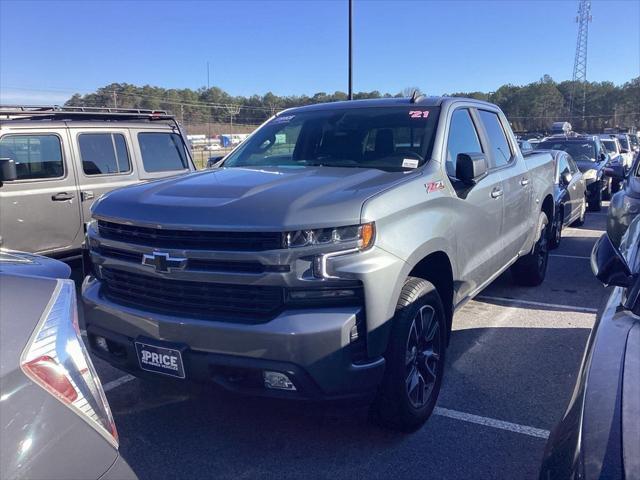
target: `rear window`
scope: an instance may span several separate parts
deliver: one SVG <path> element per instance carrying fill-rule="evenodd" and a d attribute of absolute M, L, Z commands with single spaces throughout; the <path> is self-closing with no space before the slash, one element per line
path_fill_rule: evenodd
<path fill-rule="evenodd" d="M 536 148 L 541 149 L 561 150 L 568 153 L 577 161 L 588 161 L 595 162 L 596 155 L 595 150 L 595 143 L 587 141 L 586 142 L 572 141 L 568 142 L 564 141 L 547 140 L 538 144 Z"/>
<path fill-rule="evenodd" d="M 602 140 L 602 143 L 607 151 L 610 153 L 618 153 L 617 145 L 615 141 L 613 140 Z"/>
<path fill-rule="evenodd" d="M 188 161 L 186 152 L 181 138 L 178 134 L 170 133 L 152 132 L 154 133 L 138 133 L 138 140 L 141 152 L 142 159 L 145 171 L 150 172 L 156 172 L 176 170 L 183 170 L 188 168 Z"/>
<path fill-rule="evenodd" d="M 64 166 L 61 146 L 59 137 L 55 135 L 6 135 L 0 141 L 0 158 L 10 158 L 15 161 L 18 180 L 58 178 L 64 176 Z"/>
<path fill-rule="evenodd" d="M 126 144 L 125 138 L 122 134 L 100 133 L 90 134 L 79 134 L 78 141 L 83 169 L 85 175 L 96 175 L 130 173 L 131 166 Z"/>

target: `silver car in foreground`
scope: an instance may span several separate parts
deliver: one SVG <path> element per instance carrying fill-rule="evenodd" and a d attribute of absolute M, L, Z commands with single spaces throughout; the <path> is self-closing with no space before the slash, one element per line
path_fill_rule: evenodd
<path fill-rule="evenodd" d="M 0 263 L 0 476 L 3 480 L 18 479 L 136 479 L 135 475 L 119 455 L 117 431 L 103 390 L 78 330 L 75 286 L 72 280 L 29 275 L 35 273 L 54 276 L 69 270 L 58 266 L 59 262 L 49 259 L 38 262 L 31 256 L 3 252 Z"/>

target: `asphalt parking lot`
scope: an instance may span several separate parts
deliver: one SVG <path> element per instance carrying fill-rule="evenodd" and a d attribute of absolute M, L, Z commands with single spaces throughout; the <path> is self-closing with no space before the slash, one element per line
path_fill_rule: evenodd
<path fill-rule="evenodd" d="M 141 479 L 182 478 L 390 478 L 536 478 L 548 431 L 559 420 L 568 402 L 591 325 L 606 293 L 591 273 L 588 257 L 595 241 L 605 230 L 606 212 L 589 213 L 584 227 L 565 229 L 560 248 L 552 252 L 546 281 L 538 288 L 514 287 L 507 272 L 455 315 L 444 383 L 435 414 L 420 431 L 410 435 L 384 431 L 367 423 L 366 408 L 307 405 L 236 396 L 212 390 L 185 391 L 143 382 L 94 359 L 118 425 L 121 453 Z"/>

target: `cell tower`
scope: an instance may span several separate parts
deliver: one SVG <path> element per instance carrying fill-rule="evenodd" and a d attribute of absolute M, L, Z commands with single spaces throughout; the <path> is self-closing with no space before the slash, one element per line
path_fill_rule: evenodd
<path fill-rule="evenodd" d="M 585 117 L 586 101 L 586 82 L 587 60 L 588 24 L 592 20 L 591 13 L 591 0 L 579 0 L 578 11 L 576 18 L 578 25 L 578 32 L 573 72 L 573 78 L 572 91 L 570 99 L 570 111 L 573 116 L 574 108 L 580 103 L 576 100 L 578 84 L 582 86 L 582 94 L 581 109 L 583 121 Z"/>

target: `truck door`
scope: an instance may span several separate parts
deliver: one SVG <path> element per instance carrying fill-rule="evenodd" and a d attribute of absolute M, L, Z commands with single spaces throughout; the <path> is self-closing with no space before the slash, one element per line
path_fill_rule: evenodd
<path fill-rule="evenodd" d="M 459 185 L 455 188 L 458 196 L 455 207 L 460 214 L 458 218 L 462 220 L 454 226 L 458 266 L 461 277 L 467 280 L 460 290 L 462 296 L 468 295 L 491 278 L 499 270 L 502 246 L 500 233 L 503 214 L 503 188 L 499 172 L 490 171 L 488 175 L 471 188 Z M 452 113 L 448 135 L 446 157 L 446 170 L 455 185 L 456 160 L 459 153 L 471 153 L 486 152 L 480 142 L 476 124 L 468 108 L 459 108 Z"/>
<path fill-rule="evenodd" d="M 523 157 L 517 149 L 516 145 L 509 142 L 505 127 L 497 113 L 489 110 L 478 110 L 478 114 L 481 120 L 489 143 L 490 165 L 501 176 L 504 192 L 504 213 L 501 232 L 503 242 L 502 259 L 502 265 L 506 264 L 515 258 L 521 251 L 530 236 L 532 227 L 532 217 L 533 185 Z"/>
<path fill-rule="evenodd" d="M 111 129 L 107 131 L 103 129 L 74 128 L 70 131 L 77 161 L 80 192 L 84 221 L 89 221 L 91 215 L 90 210 L 93 203 L 99 196 L 114 189 L 138 182 L 137 172 L 133 167 L 128 129 Z"/>
<path fill-rule="evenodd" d="M 66 141 L 66 130 L 61 128 L 47 130 L 47 132 L 38 131 L 4 134 L 0 140 L 0 158 L 12 158 L 16 162 L 17 180 L 6 182 L 0 189 L 0 234 L 2 247 L 34 253 L 49 253 L 79 247 L 82 236 L 82 226 L 75 172 Z"/>

